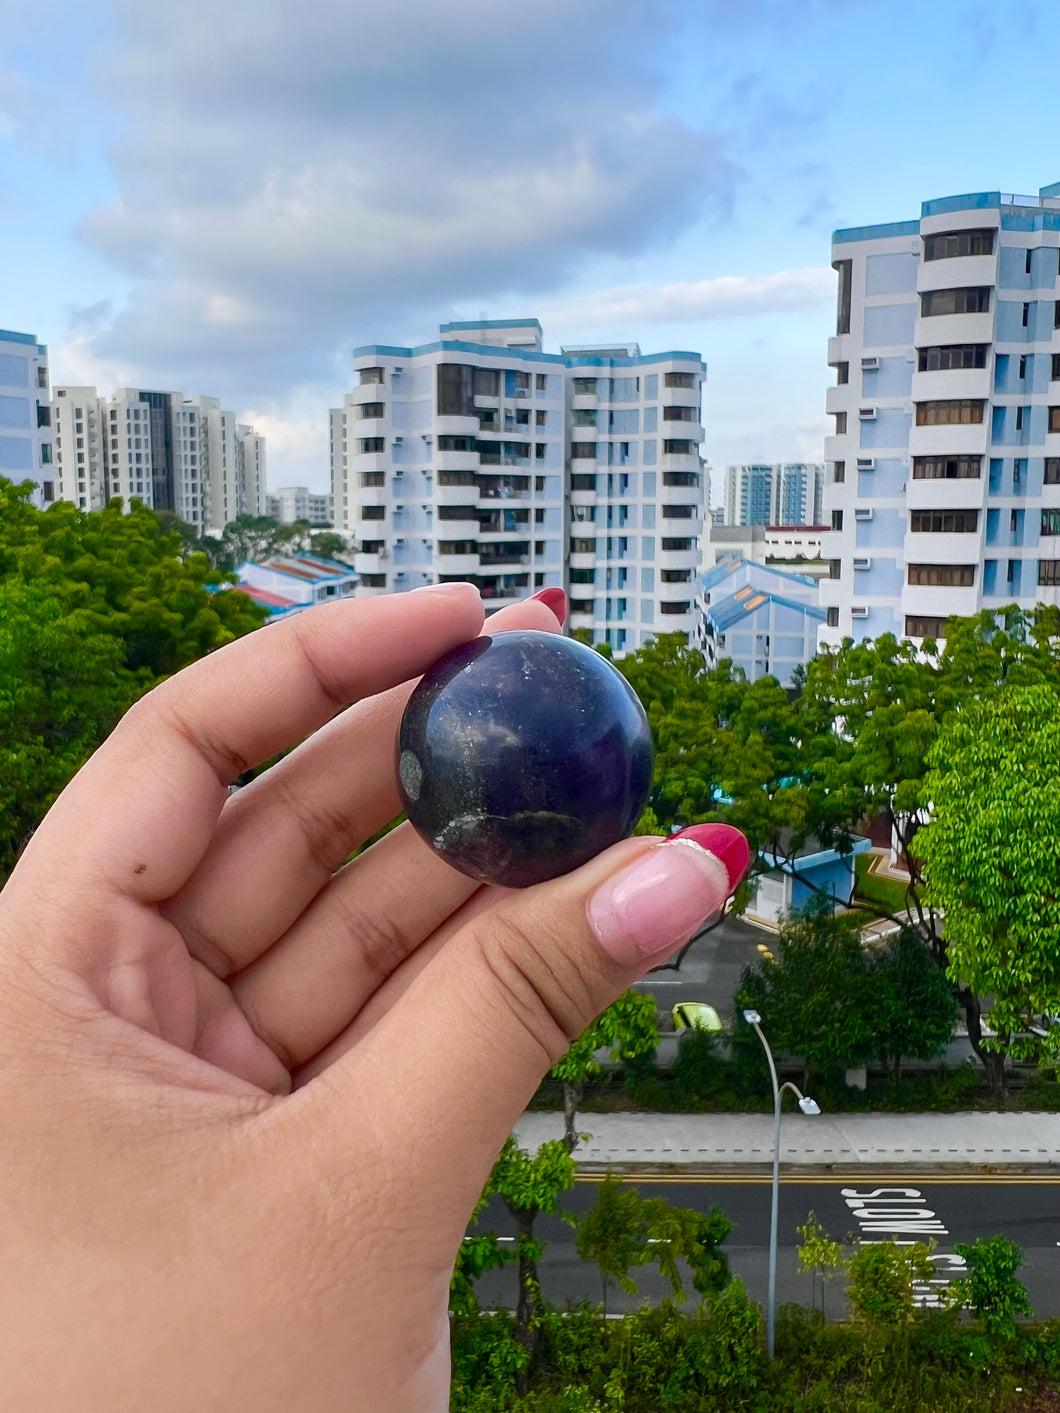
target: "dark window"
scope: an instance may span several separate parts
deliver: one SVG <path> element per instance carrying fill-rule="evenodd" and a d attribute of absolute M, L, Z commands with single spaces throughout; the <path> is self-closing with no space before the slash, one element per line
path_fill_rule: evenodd
<path fill-rule="evenodd" d="M 1024 380 L 1026 377 L 1028 360 L 1026 355 L 1021 355 L 1019 359 L 1018 368 L 1018 376 L 1019 380 Z"/>
<path fill-rule="evenodd" d="M 841 559 L 830 559 L 828 562 L 828 578 L 832 580 L 839 580 L 841 577 Z"/>
<path fill-rule="evenodd" d="M 36 408 L 38 428 L 47 427 L 51 427 L 51 410 L 49 406 L 38 404 Z"/>
<path fill-rule="evenodd" d="M 1054 352 L 1051 357 L 1051 380 L 1055 380 L 1060 379 L 1060 354 Z"/>
<path fill-rule="evenodd" d="M 1022 306 L 1022 317 L 1021 321 L 1023 327 L 1028 327 L 1029 323 L 1030 303 L 1024 302 Z"/>
<path fill-rule="evenodd" d="M 836 483 L 845 483 L 845 461 L 837 461 L 833 463 L 833 481 Z"/>
<path fill-rule="evenodd" d="M 1045 458 L 1044 469 L 1044 484 L 1060 484 L 1060 458 L 1056 457 Z"/>
<path fill-rule="evenodd" d="M 916 404 L 916 425 L 950 425 L 982 423 L 983 417 L 984 401 L 976 399 L 948 399 L 928 402 L 920 402 Z"/>
<path fill-rule="evenodd" d="M 439 364 L 437 370 L 437 411 L 439 416 L 475 416 L 474 399 L 474 375 L 476 371 L 472 366 L 457 364 Z"/>
<path fill-rule="evenodd" d="M 663 421 L 681 421 L 694 422 L 698 419 L 696 409 L 690 406 L 669 405 L 663 408 Z"/>
<path fill-rule="evenodd" d="M 589 538 L 578 537 L 571 539 L 570 548 L 572 553 L 595 553 L 596 545 L 595 539 Z"/>
<path fill-rule="evenodd" d="M 438 521 L 469 521 L 476 519 L 476 508 L 472 506 L 440 506 L 437 511 Z"/>
<path fill-rule="evenodd" d="M 575 377 L 573 380 L 573 394 L 576 396 L 595 396 L 597 391 L 597 382 L 596 378 L 584 377 Z"/>
<path fill-rule="evenodd" d="M 377 554 L 382 553 L 385 547 L 385 541 L 381 540 L 360 540 L 360 552 L 366 554 Z"/>
<path fill-rule="evenodd" d="M 1023 430 L 1025 421 L 1025 414 L 1029 409 L 1019 405 L 1016 409 L 1015 428 L 1018 431 Z"/>
<path fill-rule="evenodd" d="M 992 255 L 994 247 L 995 230 L 987 228 L 967 230 L 924 236 L 924 260 L 929 261 L 946 258 L 974 255 Z"/>
<path fill-rule="evenodd" d="M 1014 490 L 1020 488 L 1025 477 L 1027 464 L 1026 459 L 1015 459 L 1013 463 L 1013 486 Z"/>
<path fill-rule="evenodd" d="M 663 444 L 663 448 L 664 454 L 673 454 L 682 455 L 694 453 L 696 443 L 690 440 L 664 439 Z"/>
<path fill-rule="evenodd" d="M 842 531 L 843 527 L 843 509 L 836 509 L 831 512 L 831 527 L 833 531 Z"/>
<path fill-rule="evenodd" d="M 547 413 L 543 410 L 536 410 L 535 415 L 535 425 L 539 427 L 544 427 L 546 424 Z"/>
<path fill-rule="evenodd" d="M 375 454 L 385 452 L 385 439 L 381 437 L 359 438 L 358 445 L 359 454 Z"/>
<path fill-rule="evenodd" d="M 546 444 L 535 444 L 535 459 L 542 462 L 545 458 L 546 450 Z"/>
<path fill-rule="evenodd" d="M 547 375 L 539 373 L 535 375 L 535 385 L 537 391 L 547 391 Z"/>
<path fill-rule="evenodd" d="M 1048 409 L 1048 431 L 1052 433 L 1060 431 L 1060 407 L 1053 406 Z"/>
<path fill-rule="evenodd" d="M 386 588 L 387 577 L 385 573 L 363 573 L 360 577 L 361 587 Z"/>
<path fill-rule="evenodd" d="M 840 335 L 850 333 L 850 324 L 852 285 L 852 260 L 846 259 L 834 263 L 833 268 L 837 271 L 838 277 L 836 333 Z"/>
<path fill-rule="evenodd" d="M 45 503 L 51 503 L 54 499 L 54 481 L 42 481 L 42 498 Z"/>
<path fill-rule="evenodd" d="M 664 387 L 669 388 L 692 389 L 696 388 L 696 375 L 689 372 L 667 372 L 664 376 Z"/>
<path fill-rule="evenodd" d="M 982 458 L 978 456 L 940 456 L 936 457 L 913 457 L 913 479 L 976 479 L 981 477 Z"/>
<path fill-rule="evenodd" d="M 1026 252 L 1025 261 L 1025 274 L 1031 274 L 1032 256 L 1032 252 L 1029 247 Z"/>
<path fill-rule="evenodd" d="M 437 451 L 442 452 L 473 452 L 477 449 L 478 443 L 474 437 L 461 435 L 447 434 L 440 434 L 437 438 Z"/>
<path fill-rule="evenodd" d="M 572 473 L 570 479 L 570 487 L 572 491 L 596 491 L 596 476 L 582 473 Z"/>
<path fill-rule="evenodd" d="M 437 473 L 437 479 L 439 486 L 460 486 L 469 487 L 477 484 L 474 471 L 462 471 L 442 470 Z"/>
<path fill-rule="evenodd" d="M 918 371 L 938 371 L 956 369 L 980 369 L 985 367 L 986 361 L 987 344 L 963 344 L 925 347 L 918 350 Z"/>
<path fill-rule="evenodd" d="M 499 396 L 500 386 L 500 370 L 475 368 L 473 375 L 473 388 L 475 396 L 482 396 L 495 397 Z"/>
<path fill-rule="evenodd" d="M 577 599 L 572 597 L 570 601 L 570 609 L 571 613 L 593 614 L 593 600 Z"/>
<path fill-rule="evenodd" d="M 534 481 L 534 487 L 535 491 L 540 493 L 545 491 L 545 477 L 541 476 L 535 476 Z"/>
<path fill-rule="evenodd" d="M 1060 327 L 1060 301 L 1056 301 L 1054 304 L 1054 327 Z"/>
<path fill-rule="evenodd" d="M 439 541 L 437 546 L 439 554 L 454 555 L 466 555 L 478 553 L 479 545 L 476 540 L 455 540 L 453 541 Z"/>
<path fill-rule="evenodd" d="M 1038 584 L 1048 586 L 1060 586 L 1060 560 L 1038 560 Z"/>
<path fill-rule="evenodd" d="M 359 386 L 372 385 L 380 385 L 384 383 L 385 379 L 385 373 L 383 367 L 372 367 L 359 370 Z"/>
<path fill-rule="evenodd" d="M 385 507 L 381 506 L 362 506 L 360 509 L 360 519 L 363 521 L 381 521 L 385 519 Z"/>
<path fill-rule="evenodd" d="M 845 361 L 836 364 L 836 385 L 846 385 L 849 381 L 849 362 Z"/>
<path fill-rule="evenodd" d="M 923 292 L 921 296 L 921 316 L 926 317 L 955 314 L 989 312 L 991 289 L 988 285 L 981 287 L 964 287 Z"/>
<path fill-rule="evenodd" d="M 677 602 L 661 602 L 659 605 L 659 612 L 664 615 L 682 615 L 690 612 L 690 603 L 686 601 L 679 601 Z"/>
<path fill-rule="evenodd" d="M 941 586 L 972 586 L 974 582 L 975 565 L 908 564 L 908 581 L 910 585 Z"/>
<path fill-rule="evenodd" d="M 1040 533 L 1042 537 L 1053 537 L 1060 534 L 1060 510 L 1052 509 L 1042 509 L 1041 514 L 1041 520 Z"/>
<path fill-rule="evenodd" d="M 664 505 L 662 508 L 662 515 L 664 519 L 694 519 L 696 515 L 696 508 L 693 506 L 681 505 Z"/>
<path fill-rule="evenodd" d="M 358 410 L 359 415 L 362 419 L 379 418 L 385 416 L 385 404 L 381 402 L 372 402 L 362 404 Z"/>
<path fill-rule="evenodd" d="M 660 580 L 664 583 L 686 583 L 691 581 L 692 575 L 691 569 L 662 569 L 660 572 Z"/>
<path fill-rule="evenodd" d="M 698 487 L 700 483 L 699 473 L 690 471 L 663 471 L 662 476 L 662 482 L 663 486 Z"/>
<path fill-rule="evenodd" d="M 534 515 L 535 524 L 539 524 L 543 525 L 545 522 L 545 510 L 542 508 L 535 508 Z"/>
<path fill-rule="evenodd" d="M 381 487 L 385 486 L 385 473 L 381 471 L 360 473 L 359 480 L 361 487 L 368 488 Z"/>
<path fill-rule="evenodd" d="M 577 568 L 569 570 L 569 579 L 571 584 L 592 585 L 595 581 L 595 571 L 592 569 L 584 569 Z"/>
<path fill-rule="evenodd" d="M 912 638 L 945 638 L 948 618 L 942 617 L 906 616 L 905 636 Z"/>
<path fill-rule="evenodd" d="M 579 441 L 571 443 L 571 459 L 588 459 L 595 460 L 597 453 L 597 442 L 583 442 Z"/>
<path fill-rule="evenodd" d="M 835 418 L 835 435 L 844 435 L 847 431 L 847 411 L 838 411 L 832 414 Z"/>
<path fill-rule="evenodd" d="M 978 526 L 978 510 L 933 511 L 911 511 L 911 531 L 921 533 L 965 533 L 977 531 Z"/>
<path fill-rule="evenodd" d="M 685 538 L 680 538 L 662 537 L 660 544 L 661 550 L 665 552 L 686 552 L 692 549 L 692 543 L 691 539 Z"/>
<path fill-rule="evenodd" d="M 827 609 L 827 626 L 832 627 L 839 627 L 839 610 L 838 606 L 829 606 Z"/>

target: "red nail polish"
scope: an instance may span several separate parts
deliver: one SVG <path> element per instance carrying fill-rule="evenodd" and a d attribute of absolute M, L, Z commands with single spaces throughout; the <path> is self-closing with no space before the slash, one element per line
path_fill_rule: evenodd
<path fill-rule="evenodd" d="M 550 587 L 535 592 L 531 598 L 542 602 L 549 608 L 562 626 L 565 622 L 567 614 L 567 597 L 563 589 L 556 587 Z"/>
<path fill-rule="evenodd" d="M 686 827 L 670 836 L 670 840 L 677 839 L 689 840 L 712 854 L 723 864 L 728 874 L 730 891 L 734 890 L 747 871 L 751 860 L 751 851 L 748 841 L 742 832 L 733 826 L 722 823 L 706 823 Z"/>

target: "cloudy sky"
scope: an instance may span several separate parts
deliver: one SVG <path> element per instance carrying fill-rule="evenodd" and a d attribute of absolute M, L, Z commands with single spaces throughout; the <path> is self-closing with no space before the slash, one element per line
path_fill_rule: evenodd
<path fill-rule="evenodd" d="M 548 348 L 603 339 L 701 351 L 710 365 L 705 411 L 710 462 L 819 458 L 824 430 L 825 344 L 835 308 L 829 239 L 833 228 L 915 217 L 924 198 L 985 188 L 1029 193 L 1060 178 L 1060 5 L 1046 0 L 521 0 L 0 0 L 0 327 L 32 332 L 50 345 L 53 381 L 146 385 L 214 394 L 269 436 L 270 483 L 327 487 L 326 412 L 350 385 L 349 350 L 362 342 L 425 343 L 445 318 L 540 316 Z"/>

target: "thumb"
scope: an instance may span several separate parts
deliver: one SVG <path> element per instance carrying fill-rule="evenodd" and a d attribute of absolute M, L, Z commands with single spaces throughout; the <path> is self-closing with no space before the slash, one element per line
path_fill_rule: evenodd
<path fill-rule="evenodd" d="M 667 840 L 637 838 L 624 841 L 568 875 L 509 896 L 471 919 L 448 941 L 384 1018 L 329 1071 L 333 1086 L 348 1090 L 351 1105 L 363 1081 L 363 1063 L 386 1073 L 401 1110 L 403 1130 L 416 1134 L 416 1151 L 429 1174 L 466 1172 L 474 1198 L 507 1135 L 544 1075 L 588 1024 L 650 967 L 685 943 L 724 902 L 746 870 L 750 853 L 744 836 L 730 825 L 696 825 Z"/>

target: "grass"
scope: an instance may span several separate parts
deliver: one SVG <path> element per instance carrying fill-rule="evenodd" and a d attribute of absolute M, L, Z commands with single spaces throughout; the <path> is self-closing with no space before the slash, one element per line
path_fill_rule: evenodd
<path fill-rule="evenodd" d="M 855 897 L 878 907 L 891 914 L 899 914 L 905 911 L 907 906 L 907 885 L 895 880 L 877 876 L 869 871 L 876 854 L 863 853 L 855 856 Z"/>

